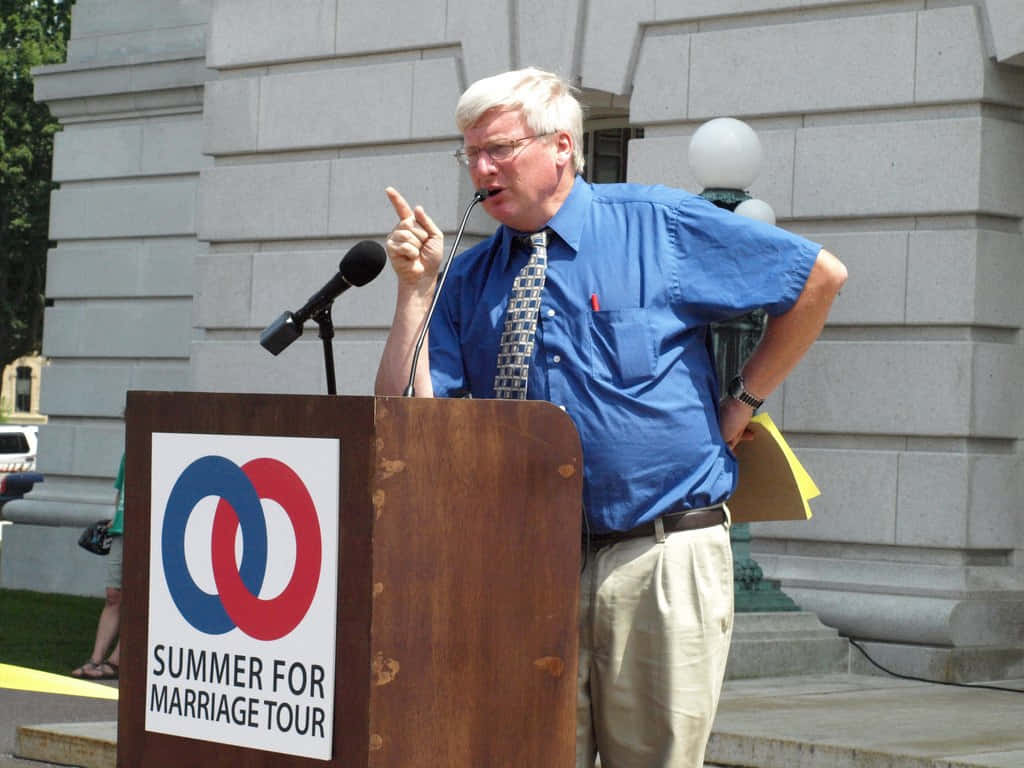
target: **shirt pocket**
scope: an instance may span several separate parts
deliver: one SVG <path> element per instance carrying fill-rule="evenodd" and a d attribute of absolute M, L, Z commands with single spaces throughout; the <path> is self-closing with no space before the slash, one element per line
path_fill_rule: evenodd
<path fill-rule="evenodd" d="M 654 338 L 648 310 L 640 308 L 632 309 L 597 311 L 589 313 L 589 323 L 591 342 L 591 372 L 596 379 L 627 385 L 639 382 L 650 377 L 654 370 Z"/>

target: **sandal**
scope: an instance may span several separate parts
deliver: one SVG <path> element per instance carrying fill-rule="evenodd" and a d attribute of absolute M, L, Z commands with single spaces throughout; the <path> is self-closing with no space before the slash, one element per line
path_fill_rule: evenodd
<path fill-rule="evenodd" d="M 99 665 L 89 659 L 79 667 L 75 669 L 70 673 L 72 677 L 83 679 L 91 679 L 98 673 Z"/>
<path fill-rule="evenodd" d="M 94 680 L 107 680 L 118 679 L 119 671 L 118 665 L 107 661 L 102 662 L 97 664 L 90 659 L 80 667 L 71 672 L 71 676 L 79 679 Z"/>

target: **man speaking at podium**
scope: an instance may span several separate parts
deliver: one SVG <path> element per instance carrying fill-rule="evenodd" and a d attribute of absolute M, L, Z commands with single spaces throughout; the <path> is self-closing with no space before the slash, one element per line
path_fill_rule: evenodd
<path fill-rule="evenodd" d="M 556 75 L 530 68 L 486 78 L 470 86 L 457 104 L 456 121 L 465 143 L 455 156 L 468 170 L 485 210 L 501 224 L 492 237 L 459 255 L 449 270 L 414 378 L 416 395 L 527 398 L 549 401 L 565 409 L 580 433 L 584 458 L 585 568 L 581 577 L 577 768 L 591 768 L 599 752 L 602 768 L 681 768 L 701 765 L 722 684 L 733 622 L 733 586 L 726 502 L 736 483 L 735 448 L 759 402 L 776 389 L 818 335 L 847 272 L 842 264 L 820 246 L 776 228 L 732 214 L 682 190 L 626 184 L 592 185 L 582 179 L 582 110 L 567 84 Z M 426 211 L 387 188 L 398 221 L 386 244 L 398 280 L 397 307 L 376 380 L 377 394 L 400 394 L 407 382 L 417 337 L 428 313 L 443 257 L 443 236 Z M 771 316 L 764 337 L 722 402 L 707 342 L 708 325 L 760 308 Z"/>

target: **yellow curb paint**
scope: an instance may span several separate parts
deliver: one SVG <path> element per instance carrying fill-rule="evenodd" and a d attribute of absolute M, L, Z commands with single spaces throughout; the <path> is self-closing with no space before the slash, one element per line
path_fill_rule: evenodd
<path fill-rule="evenodd" d="M 67 695 L 89 697 L 113 700 L 118 700 L 118 691 L 117 687 L 86 680 L 0 663 L 0 688 Z"/>

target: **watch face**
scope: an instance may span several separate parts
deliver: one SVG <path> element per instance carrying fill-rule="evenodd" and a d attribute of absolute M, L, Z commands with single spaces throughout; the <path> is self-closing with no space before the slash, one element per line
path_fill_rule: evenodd
<path fill-rule="evenodd" d="M 737 375 L 730 383 L 729 388 L 729 394 L 732 398 L 740 401 L 756 410 L 763 402 L 746 391 L 743 378 Z"/>

